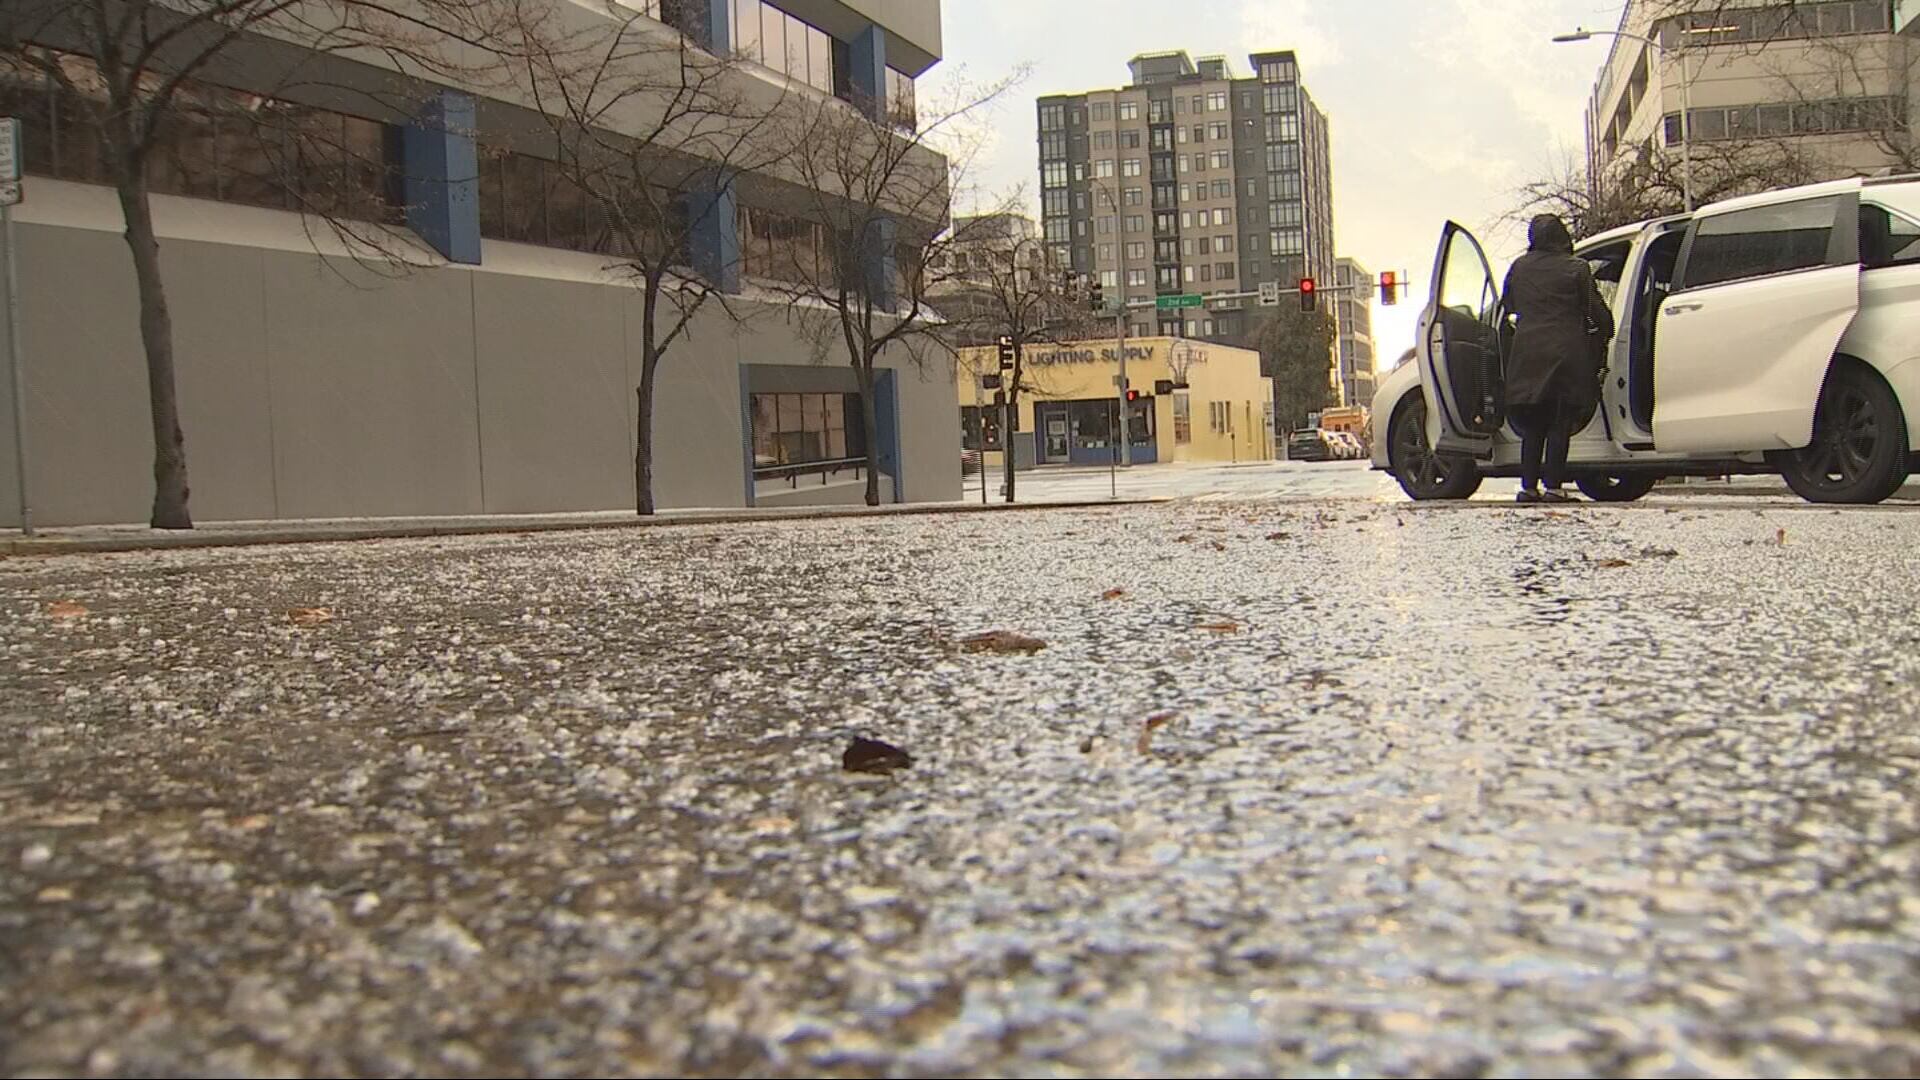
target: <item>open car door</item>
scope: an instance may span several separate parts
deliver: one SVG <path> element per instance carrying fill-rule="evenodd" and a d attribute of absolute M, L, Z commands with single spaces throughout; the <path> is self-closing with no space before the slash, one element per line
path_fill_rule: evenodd
<path fill-rule="evenodd" d="M 1861 303 L 1857 180 L 1851 189 L 1785 202 L 1707 212 L 1692 223 L 1682 250 L 1675 289 L 1660 306 L 1655 338 L 1653 435 L 1662 452 L 1745 452 L 1806 447 L 1812 440 L 1815 413 L 1831 362 Z"/>
<path fill-rule="evenodd" d="M 1498 288 L 1480 243 L 1460 225 L 1448 221 L 1441 238 L 1432 279 L 1429 303 L 1421 318 L 1416 336 L 1420 379 L 1427 407 L 1429 437 L 1434 449 L 1491 459 L 1494 436 L 1503 422 L 1502 345 Z"/>

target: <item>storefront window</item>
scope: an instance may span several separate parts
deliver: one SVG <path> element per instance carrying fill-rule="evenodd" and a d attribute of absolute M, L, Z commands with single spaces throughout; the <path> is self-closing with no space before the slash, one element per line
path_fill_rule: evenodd
<path fill-rule="evenodd" d="M 751 396 L 752 429 L 756 471 L 822 463 L 840 463 L 863 460 L 866 455 L 859 423 L 859 396 L 835 393 L 803 393 L 795 394 L 755 394 Z"/>
<path fill-rule="evenodd" d="M 1191 426 L 1190 399 L 1187 394 L 1180 393 L 1173 396 L 1173 414 L 1175 442 L 1179 445 L 1191 444 Z"/>

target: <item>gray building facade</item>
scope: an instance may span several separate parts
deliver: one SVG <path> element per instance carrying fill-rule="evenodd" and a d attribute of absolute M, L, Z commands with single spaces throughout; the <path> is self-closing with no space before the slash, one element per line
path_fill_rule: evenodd
<path fill-rule="evenodd" d="M 1146 53 L 1130 61 L 1131 80 L 1124 87 L 1042 97 L 1037 100 L 1043 235 L 1058 263 L 1100 280 L 1107 295 L 1127 297 L 1132 333 L 1242 342 L 1257 325 L 1257 305 L 1245 296 L 1270 281 L 1292 291 L 1304 276 L 1331 283 L 1334 262 L 1329 123 L 1304 86 L 1297 57 L 1291 50 L 1252 54 L 1253 75 L 1238 76 L 1224 56 L 1193 59 L 1185 52 Z M 1150 306 L 1155 297 L 1170 294 L 1213 296 L 1203 307 L 1161 312 Z"/>
<path fill-rule="evenodd" d="M 1372 306 L 1376 293 L 1374 275 L 1363 265 L 1350 257 L 1337 258 L 1334 281 L 1341 291 L 1333 293 L 1338 319 L 1338 364 L 1336 378 L 1340 392 L 1340 405 L 1370 408 L 1375 388 L 1375 355 L 1372 331 Z"/>
<path fill-rule="evenodd" d="M 178 389 L 197 521 L 631 510 L 642 296 L 592 234 L 591 208 L 568 200 L 523 123 L 524 103 L 441 86 L 429 102 L 472 119 L 435 126 L 433 137 L 449 141 L 440 187 L 454 196 L 411 201 L 396 220 L 373 222 L 388 238 L 378 259 L 256 188 L 156 184 L 153 207 L 174 327 Z M 878 445 L 860 445 L 855 377 L 840 355 L 822 355 L 797 333 L 780 292 L 758 274 L 763 233 L 789 237 L 823 225 L 781 220 L 774 182 L 711 197 L 687 272 L 723 283 L 733 316 L 711 303 L 661 363 L 655 408 L 656 498 L 662 509 L 860 502 L 863 469 L 878 469 L 888 501 L 946 501 L 960 496 L 952 365 L 889 355 L 877 381 Z M 16 209 L 29 502 L 37 525 L 143 522 L 152 499 L 152 449 L 134 277 L 114 190 L 28 125 L 26 201 Z M 939 58 L 939 0 L 703 0 L 727 49 L 746 50 L 743 27 L 774 28 L 806 43 L 798 55 L 828 66 L 796 72 L 789 47 L 732 74 L 771 94 L 832 94 L 863 101 L 861 65 L 886 109 L 911 108 L 911 81 Z M 0 384 L 0 526 L 20 523 L 10 388 Z M 371 144 L 408 152 L 420 126 L 405 115 L 347 116 L 368 131 Z M 13 82 L 0 111 L 17 110 L 43 88 Z M 516 186 L 546 165 L 546 185 Z"/>

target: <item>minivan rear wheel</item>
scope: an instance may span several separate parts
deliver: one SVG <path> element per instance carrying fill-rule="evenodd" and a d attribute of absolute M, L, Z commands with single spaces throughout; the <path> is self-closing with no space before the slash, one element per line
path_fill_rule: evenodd
<path fill-rule="evenodd" d="M 1875 504 L 1895 493 L 1907 478 L 1908 434 L 1898 398 L 1876 371 L 1856 361 L 1841 359 L 1834 365 L 1823 388 L 1815 415 L 1812 441 L 1806 448 L 1776 453 L 1772 459 L 1791 489 L 1809 502 L 1835 504 Z"/>
<path fill-rule="evenodd" d="M 1394 476 L 1408 496 L 1417 501 L 1460 500 L 1470 498 L 1481 486 L 1482 478 L 1474 461 L 1464 456 L 1436 452 L 1429 444 L 1425 401 L 1420 393 L 1412 393 L 1395 409 L 1390 427 L 1389 464 Z"/>

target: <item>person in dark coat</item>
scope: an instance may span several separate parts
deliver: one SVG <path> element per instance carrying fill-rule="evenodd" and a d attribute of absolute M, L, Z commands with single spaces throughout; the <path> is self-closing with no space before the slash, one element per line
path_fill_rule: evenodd
<path fill-rule="evenodd" d="M 1601 345 L 1612 339 L 1615 322 L 1586 262 L 1574 256 L 1571 233 L 1557 215 L 1539 215 L 1529 225 L 1529 251 L 1510 268 L 1504 292 L 1506 310 L 1518 319 L 1506 370 L 1506 402 L 1509 414 L 1522 436 L 1522 485 L 1517 497 L 1519 502 L 1570 501 L 1572 497 L 1562 492 L 1573 425 L 1591 412 L 1599 399 L 1601 351 L 1589 334 L 1596 334 Z"/>

